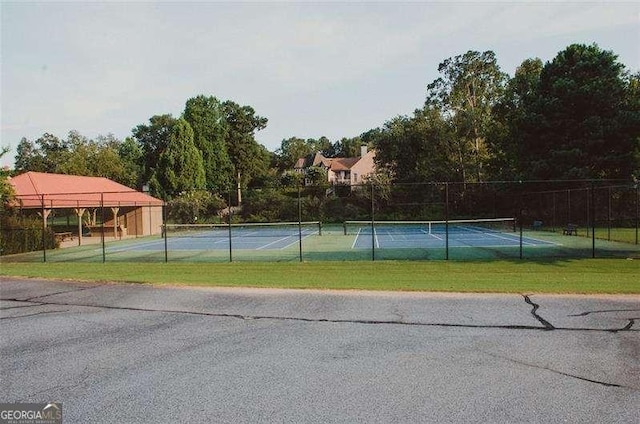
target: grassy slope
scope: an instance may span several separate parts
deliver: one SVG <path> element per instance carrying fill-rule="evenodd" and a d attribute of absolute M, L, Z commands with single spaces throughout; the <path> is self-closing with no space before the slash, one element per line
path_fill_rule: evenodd
<path fill-rule="evenodd" d="M 640 293 L 640 260 L 597 259 L 582 260 L 534 261 L 446 262 L 442 261 L 416 262 L 409 261 L 278 263 L 223 263 L 219 264 L 203 263 L 104 263 L 0 263 L 0 275 L 66 279 L 208 286 L 229 286 L 334 289 L 402 290 L 469 292 L 490 292 L 603 293 Z"/>

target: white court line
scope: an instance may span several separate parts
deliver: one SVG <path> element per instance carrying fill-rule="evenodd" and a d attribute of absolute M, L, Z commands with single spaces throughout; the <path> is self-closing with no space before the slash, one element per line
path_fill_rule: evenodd
<path fill-rule="evenodd" d="M 261 250 L 269 246 L 279 242 L 287 239 L 292 237 L 294 236 L 288 236 L 281 238 L 267 244 L 261 246 L 255 249 L 256 250 Z"/>
<path fill-rule="evenodd" d="M 295 234 L 297 235 L 292 235 L 286 236 L 264 245 L 257 248 L 254 250 L 261 250 L 266 248 L 274 244 L 290 238 L 295 238 L 295 241 L 289 244 L 282 248 L 281 249 L 281 250 L 286 248 L 296 243 L 298 240 L 299 235 Z M 311 233 L 307 233 L 303 238 L 304 239 L 314 234 L 312 231 Z"/>
<path fill-rule="evenodd" d="M 143 247 L 155 245 L 160 244 L 164 245 L 164 238 L 159 240 L 151 241 L 142 243 L 134 244 L 118 248 L 108 248 L 105 250 L 109 253 L 116 253 L 134 250 L 137 250 L 138 247 Z M 101 249 L 95 249 L 94 252 L 100 252 L 103 250 Z"/>
<path fill-rule="evenodd" d="M 351 248 L 354 249 L 361 232 L 362 228 L 359 228 L 355 238 L 354 237 L 354 241 Z"/>
<path fill-rule="evenodd" d="M 444 239 L 440 237 L 435 235 L 436 234 L 429 233 L 429 232 L 425 230 L 420 230 L 425 234 L 427 234 L 441 241 L 444 241 Z"/>
<path fill-rule="evenodd" d="M 515 241 L 519 242 L 520 240 L 518 236 L 509 237 L 493 234 L 472 228 L 463 226 L 459 227 L 462 228 L 468 231 L 476 232 L 485 235 L 493 237 L 510 241 Z M 536 244 L 535 243 L 527 242 L 523 240 L 523 244 L 531 245 L 536 246 Z M 495 246 L 490 246 L 493 247 Z"/>
<path fill-rule="evenodd" d="M 279 249 L 282 250 L 283 250 L 299 242 L 298 237 L 299 236 L 295 236 L 296 238 L 296 240 L 289 244 Z M 313 233 L 309 233 L 303 237 L 302 236 L 302 240 L 317 234 L 312 232 Z"/>

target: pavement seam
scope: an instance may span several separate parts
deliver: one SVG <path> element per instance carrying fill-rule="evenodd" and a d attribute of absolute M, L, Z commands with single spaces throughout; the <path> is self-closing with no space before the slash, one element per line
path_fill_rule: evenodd
<path fill-rule="evenodd" d="M 393 320 L 337 319 L 321 318 L 307 318 L 299 317 L 246 315 L 222 313 L 144 308 L 87 304 L 56 302 L 37 302 L 41 305 L 49 305 L 79 307 L 86 307 L 102 309 L 179 314 L 225 318 L 232 318 L 246 321 L 253 320 L 268 320 L 291 321 L 319 323 L 345 323 L 371 325 L 393 325 L 416 326 L 432 327 L 465 328 L 504 329 L 511 330 L 515 329 L 526 330 L 547 331 L 551 330 L 547 327 L 523 325 L 493 325 L 471 324 L 435 323 L 413 322 Z M 621 329 L 579 328 L 552 327 L 553 330 L 572 331 L 617 332 L 623 331 L 632 332 L 640 332 L 640 330 L 634 330 L 628 325 Z M 16 301 L 16 299 L 0 299 L 6 301 Z"/>
<path fill-rule="evenodd" d="M 29 297 L 22 300 L 23 301 L 32 301 L 33 299 L 37 299 L 56 295 L 68 293 L 72 293 L 82 291 L 98 288 L 104 286 L 104 284 L 99 284 L 101 285 L 94 285 L 87 287 L 78 288 L 76 289 L 57 292 L 42 295 Z"/>
<path fill-rule="evenodd" d="M 0 320 L 15 319 L 34 316 L 53 313 L 68 312 L 70 311 L 68 310 L 54 310 L 52 311 L 43 311 L 35 313 L 22 315 L 4 317 L 0 317 Z"/>

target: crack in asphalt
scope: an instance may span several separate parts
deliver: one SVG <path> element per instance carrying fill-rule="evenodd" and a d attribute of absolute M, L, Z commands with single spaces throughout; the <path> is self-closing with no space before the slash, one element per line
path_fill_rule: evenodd
<path fill-rule="evenodd" d="M 623 388 L 632 390 L 636 391 L 640 391 L 640 388 L 619 384 L 602 381 L 571 374 L 551 368 L 530 363 L 515 359 L 485 351 L 481 351 L 481 352 L 493 357 L 502 359 L 521 365 L 533 368 L 546 370 L 557 374 L 576 379 L 583 381 L 600 385 L 607 387 Z"/>
<path fill-rule="evenodd" d="M 34 316 L 53 313 L 65 312 L 69 312 L 69 310 L 56 310 L 52 311 L 43 311 L 31 314 L 20 315 L 16 316 L 4 317 L 0 317 L 0 320 L 15 319 Z"/>
<path fill-rule="evenodd" d="M 34 296 L 27 298 L 26 298 L 21 301 L 32 301 L 33 299 L 37 299 L 52 296 L 61 294 L 77 292 L 82 291 L 98 288 L 104 286 L 104 284 L 99 284 L 101 285 L 94 285 L 87 287 L 78 288 L 70 290 L 63 291 L 45 294 L 44 295 Z"/>
<path fill-rule="evenodd" d="M 25 305 L 15 306 L 0 308 L 0 310 L 5 310 L 21 308 L 30 308 L 40 306 L 44 304 L 40 303 L 35 303 L 37 304 Z"/>
<path fill-rule="evenodd" d="M 528 295 L 524 294 L 523 295 L 524 299 L 526 303 L 532 306 L 531 314 L 543 325 L 546 330 L 554 330 L 555 328 L 553 325 L 543 318 L 537 313 L 537 309 L 539 308 L 539 305 L 533 302 Z"/>
<path fill-rule="evenodd" d="M 583 312 L 578 314 L 566 315 L 570 317 L 575 317 L 586 316 L 592 314 L 602 313 L 617 312 L 633 312 L 640 311 L 640 309 L 611 309 L 607 310 L 600 310 Z"/>
<path fill-rule="evenodd" d="M 454 328 L 506 329 L 510 330 L 514 329 L 525 330 L 548 331 L 553 330 L 572 331 L 617 332 L 625 331 L 634 332 L 640 332 L 640 330 L 632 329 L 629 324 L 620 329 L 580 328 L 554 327 L 526 325 L 497 325 L 438 323 L 410 322 L 411 321 L 388 320 L 346 319 L 313 318 L 259 315 L 248 315 L 224 313 L 188 311 L 181 310 L 159 309 L 131 307 L 89 304 L 57 302 L 37 302 L 43 305 L 48 305 L 78 307 L 86 307 L 102 309 L 147 312 L 179 314 L 225 318 L 233 318 L 246 321 L 253 320 L 266 320 L 289 321 L 320 323 L 346 323 L 370 325 L 395 325 Z M 18 301 L 15 299 L 0 299 L 6 301 Z"/>
<path fill-rule="evenodd" d="M 640 318 L 629 318 L 628 321 L 629 321 L 627 325 L 622 328 L 618 330 L 611 330 L 611 332 L 616 333 L 620 331 L 626 331 L 631 330 L 631 329 L 635 323 L 635 320 Z"/>

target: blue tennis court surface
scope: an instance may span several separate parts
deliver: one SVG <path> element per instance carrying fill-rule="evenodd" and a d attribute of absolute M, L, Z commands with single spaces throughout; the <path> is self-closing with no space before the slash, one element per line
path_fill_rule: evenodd
<path fill-rule="evenodd" d="M 285 231 L 272 229 L 252 229 L 232 230 L 230 239 L 228 230 L 221 228 L 214 230 L 187 231 L 171 234 L 166 240 L 166 249 L 172 251 L 228 250 L 230 246 L 234 249 L 243 250 L 282 250 L 299 243 L 301 235 L 303 239 L 319 234 L 318 230 L 305 228 L 299 232 L 296 227 Z M 127 246 L 122 246 L 109 250 L 113 252 L 134 251 L 165 251 L 165 239 L 157 239 Z"/>
<path fill-rule="evenodd" d="M 370 249 L 374 243 L 376 248 L 385 249 L 396 249 L 405 248 L 414 249 L 445 248 L 447 235 L 446 231 L 440 228 L 436 230 L 410 227 L 402 228 L 393 228 L 377 227 L 373 233 L 370 227 L 360 227 L 357 232 L 352 247 L 356 249 Z M 512 247 L 520 245 L 520 233 L 493 230 L 466 226 L 453 226 L 448 233 L 448 247 Z M 522 237 L 522 244 L 529 247 L 554 245 L 554 243 L 529 237 Z"/>

